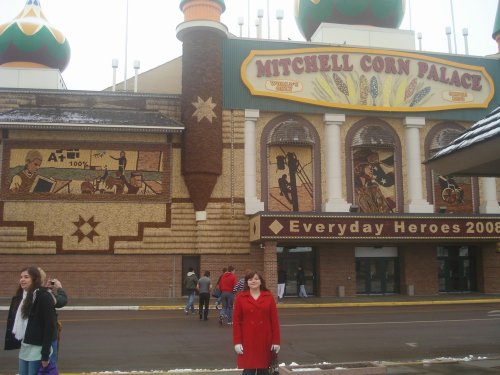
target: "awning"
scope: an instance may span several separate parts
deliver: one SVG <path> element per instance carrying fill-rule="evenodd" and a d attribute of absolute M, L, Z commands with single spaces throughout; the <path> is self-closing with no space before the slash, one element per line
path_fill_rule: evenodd
<path fill-rule="evenodd" d="M 150 133 L 182 133 L 185 125 L 156 111 L 113 109 L 93 108 L 36 108 L 19 108 L 0 113 L 0 129 L 59 130 L 98 131 L 116 131 Z"/>
<path fill-rule="evenodd" d="M 500 177 L 500 107 L 498 107 L 487 116 L 476 123 L 447 146 L 438 152 L 433 157 L 423 162 L 436 172 L 443 175 L 464 176 L 493 177 Z"/>

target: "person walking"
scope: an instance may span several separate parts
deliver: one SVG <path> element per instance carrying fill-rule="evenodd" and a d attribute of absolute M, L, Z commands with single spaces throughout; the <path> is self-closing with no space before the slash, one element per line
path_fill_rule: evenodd
<path fill-rule="evenodd" d="M 198 282 L 198 278 L 195 273 L 193 267 L 189 267 L 186 277 L 184 280 L 184 286 L 188 293 L 188 300 L 184 310 L 185 314 L 188 315 L 189 313 L 194 314 L 194 300 L 196 291 L 196 287 Z"/>
<path fill-rule="evenodd" d="M 57 335 L 56 324 L 56 316 L 53 297 L 42 285 L 41 274 L 37 267 L 25 267 L 21 272 L 19 286 L 16 294 L 12 299 L 8 314 L 5 350 L 19 349 L 19 375 L 36 375 L 40 367 L 47 368 L 51 361 L 51 345 Z"/>
<path fill-rule="evenodd" d="M 246 269 L 243 276 L 239 278 L 234 288 L 233 289 L 233 294 L 235 295 L 244 290 L 245 282 L 245 277 L 247 273 L 251 272 L 251 270 L 250 269 Z"/>
<path fill-rule="evenodd" d="M 268 369 L 272 359 L 273 351 L 277 354 L 280 349 L 280 330 L 276 304 L 272 293 L 267 289 L 265 281 L 258 272 L 252 271 L 245 276 L 245 289 L 236 296 L 234 308 L 233 340 L 234 348 L 237 354 L 237 367 L 243 370 L 242 375 L 269 375 Z"/>
<path fill-rule="evenodd" d="M 287 273 L 282 265 L 280 265 L 278 271 L 278 275 L 277 290 L 278 300 L 280 301 L 283 299 L 284 295 L 287 278 Z"/>
<path fill-rule="evenodd" d="M 46 289 L 50 292 L 54 302 L 54 307 L 57 309 L 61 308 L 67 305 L 68 301 L 68 297 L 59 280 L 55 278 L 47 279 L 46 273 L 42 268 L 38 267 L 41 276 L 42 284 Z M 52 351 L 51 362 L 57 365 L 58 358 L 60 339 L 62 328 L 62 323 L 58 319 L 57 310 L 56 312 L 56 324 L 57 334 L 55 339 L 52 343 Z"/>
<path fill-rule="evenodd" d="M 210 299 L 210 294 L 212 289 L 212 285 L 210 277 L 210 271 L 205 271 L 203 276 L 198 280 L 197 287 L 199 294 L 199 320 L 208 320 L 209 305 Z"/>
<path fill-rule="evenodd" d="M 236 278 L 234 274 L 234 266 L 228 266 L 228 270 L 223 274 L 219 283 L 219 287 L 221 291 L 222 310 L 219 319 L 219 323 L 223 324 L 225 319 L 228 325 L 232 325 L 232 315 L 233 305 L 234 299 L 233 290 L 237 282 Z"/>
<path fill-rule="evenodd" d="M 220 281 L 225 272 L 227 272 L 227 267 L 225 267 L 222 269 L 222 273 L 220 274 L 216 284 L 215 287 L 213 296 L 216 297 L 216 301 L 214 305 L 215 309 L 218 310 L 220 309 L 220 305 L 222 304 L 222 294 L 220 290 Z"/>
<path fill-rule="evenodd" d="M 302 266 L 298 266 L 297 273 L 297 292 L 299 297 L 308 297 L 308 296 L 305 289 L 305 275 Z"/>

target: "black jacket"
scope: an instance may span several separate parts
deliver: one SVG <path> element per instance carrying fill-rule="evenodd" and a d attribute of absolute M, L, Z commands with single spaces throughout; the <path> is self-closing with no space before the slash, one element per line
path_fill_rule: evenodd
<path fill-rule="evenodd" d="M 15 318 L 19 305 L 23 298 L 19 296 L 12 297 L 12 298 L 8 314 L 7 321 L 5 340 L 4 349 L 7 350 L 19 349 L 21 345 L 21 341 L 17 340 L 12 332 L 14 324 Z"/>
<path fill-rule="evenodd" d="M 24 339 L 24 343 L 34 345 L 42 346 L 41 355 L 41 361 L 48 361 L 50 354 L 51 345 L 52 341 L 56 339 L 57 335 L 56 322 L 56 316 L 53 298 L 49 292 L 45 288 L 41 288 L 36 291 L 36 298 L 30 311 Z M 12 335 L 12 329 L 17 310 L 12 303 L 9 311 L 5 347 L 7 349 L 7 344 L 13 347 L 9 349 L 15 349 L 20 347 L 20 342 Z M 19 297 L 14 297 L 11 301 L 18 306 L 20 302 Z M 13 321 L 9 327 L 10 318 Z"/>

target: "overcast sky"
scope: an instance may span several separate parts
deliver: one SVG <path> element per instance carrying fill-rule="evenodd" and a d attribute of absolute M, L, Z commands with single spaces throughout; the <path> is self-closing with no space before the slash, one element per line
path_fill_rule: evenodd
<path fill-rule="evenodd" d="M 122 81 L 124 77 L 126 8 L 127 0 L 41 0 L 42 9 L 50 23 L 64 33 L 70 43 L 72 56 L 69 65 L 62 75 L 69 90 L 101 90 L 112 85 L 111 60 L 116 57 L 119 61 L 117 80 Z M 462 31 L 465 26 L 469 31 L 469 54 L 482 56 L 497 53 L 497 47 L 491 36 L 493 29 L 498 0 L 407 0 L 406 14 L 400 29 L 407 29 L 411 29 L 422 33 L 423 51 L 448 52 L 448 46 L 445 30 L 446 26 L 452 27 L 451 3 L 454 11 L 457 51 L 460 55 L 465 53 Z M 129 14 L 128 22 L 127 77 L 133 77 L 133 60 L 140 60 L 142 71 L 148 70 L 181 55 L 182 47 L 176 36 L 176 26 L 184 20 L 179 7 L 180 0 L 128 0 Z M 250 0 L 250 17 L 248 17 L 248 0 L 226 0 L 226 10 L 221 20 L 234 35 L 239 36 L 238 17 L 244 17 L 243 37 L 256 37 L 255 23 L 258 8 L 264 10 L 263 38 L 268 38 L 268 29 L 271 29 L 271 39 L 278 39 L 278 25 L 276 19 L 276 9 L 284 9 L 282 28 L 283 39 L 305 41 L 296 25 L 294 15 L 294 0 Z M 11 21 L 25 5 L 26 0 L 0 0 L 0 24 Z M 268 28 L 267 7 L 269 3 L 270 24 Z"/>

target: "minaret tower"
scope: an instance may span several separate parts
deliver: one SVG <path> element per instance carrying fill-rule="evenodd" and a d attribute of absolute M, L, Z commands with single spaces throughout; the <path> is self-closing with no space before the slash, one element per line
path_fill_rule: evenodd
<path fill-rule="evenodd" d="M 218 178 L 222 173 L 222 44 L 227 35 L 227 27 L 220 22 L 220 17 L 226 8 L 223 0 L 181 0 L 180 7 L 184 14 L 184 22 L 177 26 L 177 38 L 183 42 L 181 120 L 185 126 L 182 160 L 182 173 L 196 212 L 196 221 L 207 220 L 206 207 Z"/>

